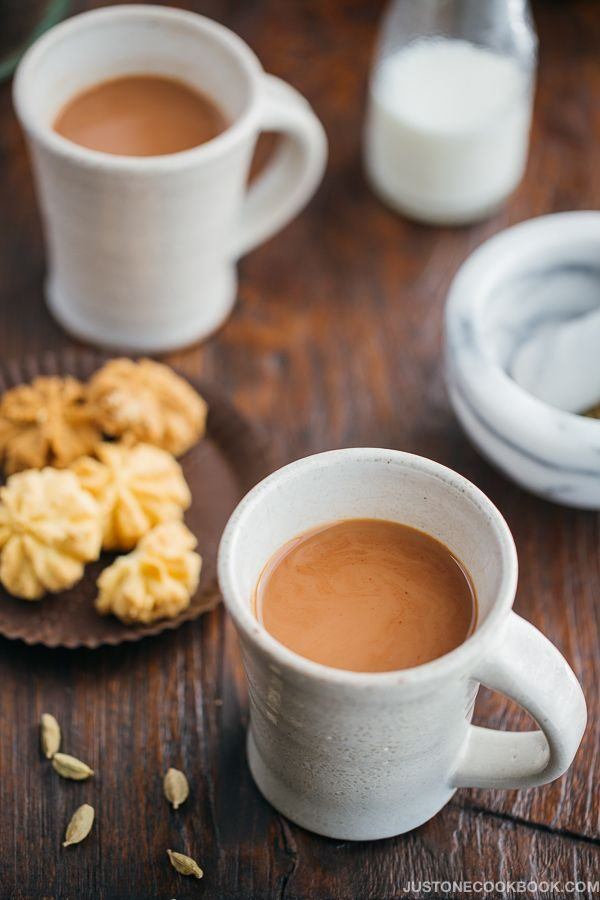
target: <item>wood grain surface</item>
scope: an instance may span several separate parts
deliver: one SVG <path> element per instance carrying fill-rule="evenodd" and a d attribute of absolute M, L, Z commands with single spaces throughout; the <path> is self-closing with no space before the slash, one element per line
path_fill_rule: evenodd
<path fill-rule="evenodd" d="M 600 879 L 600 640 L 599 636 L 600 534 L 598 515 L 555 507 L 524 493 L 485 463 L 465 439 L 450 410 L 443 384 L 440 356 L 443 302 L 450 278 L 466 255 L 487 237 L 513 222 L 552 211 L 600 207 L 600 4 L 595 0 L 539 0 L 533 4 L 542 47 L 531 156 L 525 181 L 504 210 L 485 224 L 463 229 L 431 229 L 410 224 L 385 209 L 366 188 L 359 158 L 366 77 L 381 4 L 372 0 L 202 0 L 180 4 L 211 16 L 237 30 L 259 54 L 267 70 L 288 80 L 307 96 L 326 125 L 331 159 L 323 185 L 303 216 L 242 263 L 239 304 L 227 326 L 207 344 L 167 358 L 193 376 L 214 382 L 263 428 L 279 463 L 319 450 L 352 445 L 388 446 L 425 454 L 460 471 L 483 489 L 501 509 L 514 533 L 522 567 L 516 609 L 541 629 L 567 657 L 584 686 L 591 716 L 584 742 L 568 775 L 546 788 L 520 792 L 461 791 L 436 818 L 410 835 L 371 844 L 340 843 L 316 837 L 286 822 L 262 800 L 251 782 L 243 755 L 247 697 L 235 636 L 221 609 L 174 632 L 130 646 L 93 651 L 49 651 L 0 640 L 0 899 L 115 900 L 266 898 L 346 900 L 459 896 L 455 891 L 410 889 L 408 882 L 483 879 L 563 882 L 553 893 L 532 886 L 526 897 L 568 897 L 564 882 Z M 47 314 L 42 299 L 44 256 L 29 167 L 6 84 L 0 88 L 0 351 L 4 358 L 72 345 Z M 87 784 L 60 781 L 38 751 L 37 723 L 43 711 L 53 712 L 62 722 L 67 750 L 89 761 L 99 774 Z M 86 800 L 98 809 L 94 832 L 83 845 L 63 850 L 59 843 L 72 810 Z M 485 691 L 477 706 L 477 721 L 505 728 L 524 727 L 526 718 L 511 704 Z M 188 804 L 170 812 L 161 794 L 161 775 L 171 765 L 185 769 L 193 786 Z M 167 864 L 166 847 L 194 854 L 206 871 L 203 882 L 184 880 Z M 569 896 L 594 897 L 592 886 Z M 74 2 L 75 11 L 99 4 Z"/>

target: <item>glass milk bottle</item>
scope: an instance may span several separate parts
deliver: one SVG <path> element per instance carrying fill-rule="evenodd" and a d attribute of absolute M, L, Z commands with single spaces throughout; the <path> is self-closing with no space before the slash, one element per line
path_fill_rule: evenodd
<path fill-rule="evenodd" d="M 535 80 L 537 40 L 526 0 L 394 0 L 384 19 L 370 83 L 365 139 L 365 161 L 368 178 L 377 195 L 393 208 L 413 218 L 430 224 L 462 224 L 485 218 L 504 202 L 521 180 L 526 164 Z"/>

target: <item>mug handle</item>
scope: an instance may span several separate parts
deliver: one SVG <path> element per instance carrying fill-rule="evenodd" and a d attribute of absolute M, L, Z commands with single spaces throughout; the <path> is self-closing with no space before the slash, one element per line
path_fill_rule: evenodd
<path fill-rule="evenodd" d="M 242 210 L 242 217 L 233 248 L 235 259 L 240 257 L 273 235 L 298 213 L 314 193 L 323 175 L 327 157 L 327 142 L 323 126 L 303 96 L 287 83 L 272 75 L 264 75 L 263 93 L 259 130 L 281 132 L 283 137 L 273 159 L 249 189 Z"/>
<path fill-rule="evenodd" d="M 451 779 L 452 787 L 517 789 L 543 785 L 561 776 L 572 763 L 584 733 L 587 716 L 585 699 L 580 685 L 570 667 L 554 645 L 526 620 L 511 612 L 503 634 L 488 656 L 477 665 L 472 677 L 489 688 L 499 691 L 516 702 L 536 720 L 540 730 L 525 732 L 507 732 L 470 725 L 457 767 Z"/>

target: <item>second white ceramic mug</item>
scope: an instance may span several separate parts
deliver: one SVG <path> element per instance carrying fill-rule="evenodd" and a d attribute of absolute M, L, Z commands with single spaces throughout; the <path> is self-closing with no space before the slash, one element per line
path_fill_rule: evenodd
<path fill-rule="evenodd" d="M 48 255 L 47 301 L 56 318 L 73 334 L 103 346 L 149 352 L 170 350 L 207 336 L 225 320 L 234 304 L 237 288 L 236 265 L 238 258 L 279 230 L 303 207 L 318 185 L 325 167 L 326 141 L 321 124 L 300 94 L 282 81 L 264 73 L 255 55 L 239 37 L 219 24 L 189 12 L 157 6 L 123 5 L 87 12 L 60 24 L 38 40 L 23 58 L 14 81 L 14 104 L 29 143 L 44 223 Z M 106 154 L 80 147 L 54 132 L 51 124 L 62 105 L 83 89 L 109 78 L 142 73 L 178 78 L 210 95 L 232 124 L 214 140 L 190 150 L 166 156 L 137 158 Z M 284 134 L 275 156 L 248 190 L 246 183 L 256 141 L 261 130 Z"/>
<path fill-rule="evenodd" d="M 249 687 L 250 713 L 248 756 L 253 777 L 264 796 L 284 815 L 312 831 L 340 839 L 373 839 L 396 835 L 416 827 L 441 810 L 458 787 L 525 788 L 546 783 L 560 776 L 570 766 L 586 726 L 586 705 L 579 683 L 559 651 L 533 626 L 511 611 L 518 577 L 515 544 L 503 518 L 486 496 L 460 475 L 432 461 L 398 451 L 367 448 L 333 451 L 302 459 L 270 475 L 247 495 L 230 518 L 219 551 L 219 578 L 225 603 L 238 629 Z M 479 614 L 476 632 L 452 652 L 422 666 L 396 672 L 356 673 L 327 667 L 301 657 L 275 640 L 254 617 L 251 604 L 255 584 L 266 562 L 282 544 L 307 529 L 333 520 L 354 517 L 383 518 L 411 525 L 441 539 L 468 568 L 476 588 Z M 541 730 L 513 733 L 472 726 L 470 722 L 480 682 L 512 698 L 533 716 Z"/>

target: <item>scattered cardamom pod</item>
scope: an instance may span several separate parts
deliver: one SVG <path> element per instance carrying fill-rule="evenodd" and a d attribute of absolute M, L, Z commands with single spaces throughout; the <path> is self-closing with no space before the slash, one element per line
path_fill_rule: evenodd
<path fill-rule="evenodd" d="M 170 767 L 163 779 L 164 794 L 175 810 L 184 803 L 189 794 L 189 787 L 187 779 L 183 772 Z"/>
<path fill-rule="evenodd" d="M 51 759 L 60 748 L 61 736 L 60 726 L 52 714 L 44 713 L 41 718 L 40 727 L 40 735 L 42 751 L 47 758 Z"/>
<path fill-rule="evenodd" d="M 188 856 L 168 849 L 167 852 L 172 866 L 181 874 L 187 876 L 192 875 L 200 880 L 203 876 L 203 871 L 198 865 L 195 860 Z"/>
<path fill-rule="evenodd" d="M 86 838 L 90 832 L 94 821 L 94 808 L 87 804 L 83 804 L 74 813 L 67 827 L 63 847 L 66 847 L 81 842 Z"/>
<path fill-rule="evenodd" d="M 88 765 L 76 758 L 67 754 L 56 752 L 52 759 L 52 765 L 55 770 L 61 777 L 74 780 L 85 780 L 95 773 Z"/>

